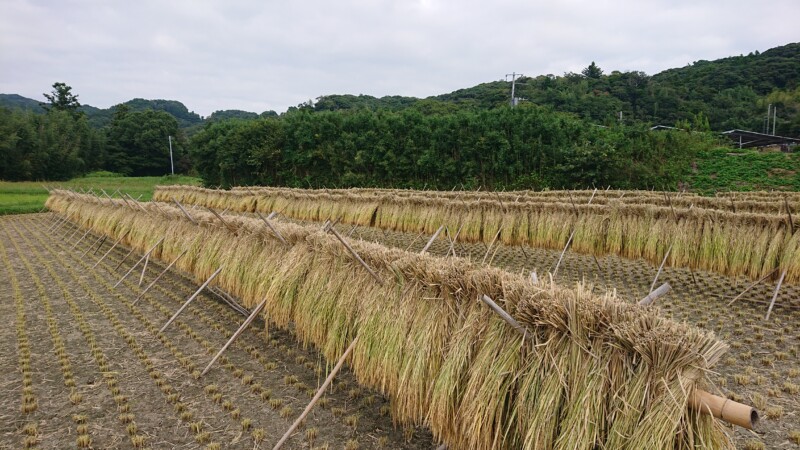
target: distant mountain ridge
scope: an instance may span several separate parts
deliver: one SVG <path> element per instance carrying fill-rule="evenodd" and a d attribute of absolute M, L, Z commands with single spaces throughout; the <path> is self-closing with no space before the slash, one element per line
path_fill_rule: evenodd
<path fill-rule="evenodd" d="M 529 102 L 549 107 L 557 111 L 568 112 L 599 124 L 608 124 L 617 120 L 672 125 L 683 123 L 719 131 L 736 128 L 760 131 L 764 128 L 767 104 L 778 107 L 776 134 L 800 136 L 800 43 L 792 43 L 764 51 L 710 61 L 697 61 L 684 67 L 669 69 L 651 76 L 639 71 L 602 73 L 602 69 L 559 75 L 541 75 L 534 77 L 523 77 L 517 80 L 516 95 L 521 103 Z M 320 96 L 315 101 L 288 108 L 289 112 L 299 109 L 309 109 L 313 111 L 342 111 L 358 109 L 397 111 L 413 107 L 424 114 L 441 113 L 461 109 L 490 109 L 510 104 L 510 83 L 506 81 L 493 81 L 424 99 L 400 96 L 375 97 L 367 95 L 334 94 Z M 246 120 L 277 115 L 272 110 L 260 114 L 238 110 L 217 111 L 204 119 L 176 100 L 148 100 L 138 98 L 125 102 L 133 112 L 148 109 L 165 111 L 173 115 L 184 129 L 197 129 L 205 122 L 232 119 Z M 0 94 L 0 107 L 42 112 L 39 101 L 12 94 Z M 85 105 L 81 107 L 93 126 L 100 128 L 110 123 L 115 107 L 103 109 Z"/>

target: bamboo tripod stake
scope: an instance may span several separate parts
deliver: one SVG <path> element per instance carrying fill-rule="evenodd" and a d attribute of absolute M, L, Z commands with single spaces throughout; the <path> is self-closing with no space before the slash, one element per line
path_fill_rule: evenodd
<path fill-rule="evenodd" d="M 156 278 L 144 289 L 134 301 L 131 305 L 135 305 L 147 291 L 154 286 L 157 281 L 177 262 L 180 258 L 186 254 L 188 250 L 185 250 L 175 258 Z"/>
<path fill-rule="evenodd" d="M 688 406 L 693 409 L 702 413 L 709 414 L 726 422 L 748 429 L 753 429 L 759 418 L 757 411 L 753 407 L 736 402 L 707 392 L 696 388 L 689 398 Z M 479 298 L 485 303 L 511 326 L 526 337 L 528 336 L 527 330 L 523 327 L 489 297 L 484 295 Z"/>
<path fill-rule="evenodd" d="M 253 311 L 244 322 L 224 345 L 212 359 L 201 373 L 201 377 L 206 374 L 221 355 L 240 335 L 252 322 L 266 305 L 267 299 L 264 299 Z"/>
<path fill-rule="evenodd" d="M 163 237 L 157 241 L 156 244 L 147 251 L 128 271 L 113 287 L 115 288 L 118 287 L 121 282 L 144 260 L 158 247 L 165 238 Z"/>
<path fill-rule="evenodd" d="M 208 285 L 216 276 L 220 273 L 224 266 L 220 266 L 194 293 L 179 309 L 165 324 L 159 331 L 161 334 L 183 311 Z"/>
<path fill-rule="evenodd" d="M 96 268 L 96 266 L 100 264 L 101 261 L 113 251 L 113 250 L 129 232 L 130 231 L 126 231 L 125 233 L 118 238 L 112 246 L 101 258 L 92 268 Z"/>
<path fill-rule="evenodd" d="M 345 351 L 325 381 L 320 387 L 315 395 L 312 399 L 309 404 L 301 414 L 290 427 L 275 446 L 272 450 L 279 450 L 288 439 L 293 431 L 298 427 L 324 393 L 333 380 L 335 376 L 341 368 L 358 341 L 358 337 L 356 337 Z"/>

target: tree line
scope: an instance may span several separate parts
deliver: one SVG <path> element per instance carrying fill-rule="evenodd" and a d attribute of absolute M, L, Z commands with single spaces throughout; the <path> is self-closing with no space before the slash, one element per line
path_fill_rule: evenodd
<path fill-rule="evenodd" d="M 567 188 L 610 185 L 620 188 L 675 188 L 690 169 L 693 156 L 718 144 L 712 134 L 682 130 L 651 131 L 645 126 L 599 126 L 578 117 L 529 104 L 514 108 L 504 107 L 486 110 L 460 110 L 444 113 L 424 114 L 414 107 L 397 111 L 360 109 L 339 111 L 315 111 L 311 105 L 294 109 L 279 117 L 251 120 L 228 120 L 208 124 L 192 138 L 189 148 L 194 167 L 208 186 L 255 185 L 273 185 L 297 187 L 389 187 L 445 189 L 457 188 L 518 189 Z"/>
<path fill-rule="evenodd" d="M 54 83 L 52 92 L 44 95 L 47 101 L 41 105 L 46 112 L 42 114 L 33 112 L 0 108 L 0 179 L 12 181 L 35 180 L 65 180 L 96 170 L 106 170 L 130 176 L 164 175 L 169 173 L 170 167 L 168 138 L 173 136 L 173 149 L 176 171 L 185 172 L 189 170 L 190 164 L 185 150 L 186 140 L 176 118 L 167 112 L 151 110 L 133 111 L 126 105 L 118 105 L 109 123 L 101 128 L 93 127 L 81 107 L 78 97 L 71 92 L 71 87 L 63 83 Z"/>

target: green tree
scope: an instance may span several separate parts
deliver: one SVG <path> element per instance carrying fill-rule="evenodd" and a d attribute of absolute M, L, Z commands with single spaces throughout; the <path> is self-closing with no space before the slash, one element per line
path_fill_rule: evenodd
<path fill-rule="evenodd" d="M 603 75 L 603 71 L 598 67 L 593 60 L 589 66 L 582 70 L 582 75 L 587 78 L 598 79 Z"/>
<path fill-rule="evenodd" d="M 53 89 L 50 94 L 44 93 L 44 97 L 47 99 L 47 103 L 41 103 L 41 106 L 48 112 L 53 110 L 70 112 L 74 117 L 79 114 L 78 109 L 81 105 L 77 95 L 72 94 L 71 87 L 62 82 L 57 82 L 52 85 Z"/>

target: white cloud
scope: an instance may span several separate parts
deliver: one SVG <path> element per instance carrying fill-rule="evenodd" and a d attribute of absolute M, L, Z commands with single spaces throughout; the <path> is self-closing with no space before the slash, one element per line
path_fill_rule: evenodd
<path fill-rule="evenodd" d="M 737 0 L 721 4 L 706 0 L 543 1 L 359 0 L 285 2 L 248 0 L 234 2 L 181 0 L 169 2 L 145 0 L 135 2 L 87 0 L 62 1 L 0 0 L 0 92 L 17 93 L 39 99 L 54 81 L 68 82 L 84 103 L 104 108 L 135 97 L 177 99 L 204 116 L 218 109 L 281 110 L 317 96 L 336 93 L 429 96 L 499 79 L 512 70 L 530 75 L 579 71 L 593 60 L 604 70 L 641 70 L 650 74 L 703 59 L 710 60 L 790 43 L 796 36 L 783 18 L 800 16 L 800 3 L 793 0 L 778 0 L 766 8 L 761 2 Z"/>

